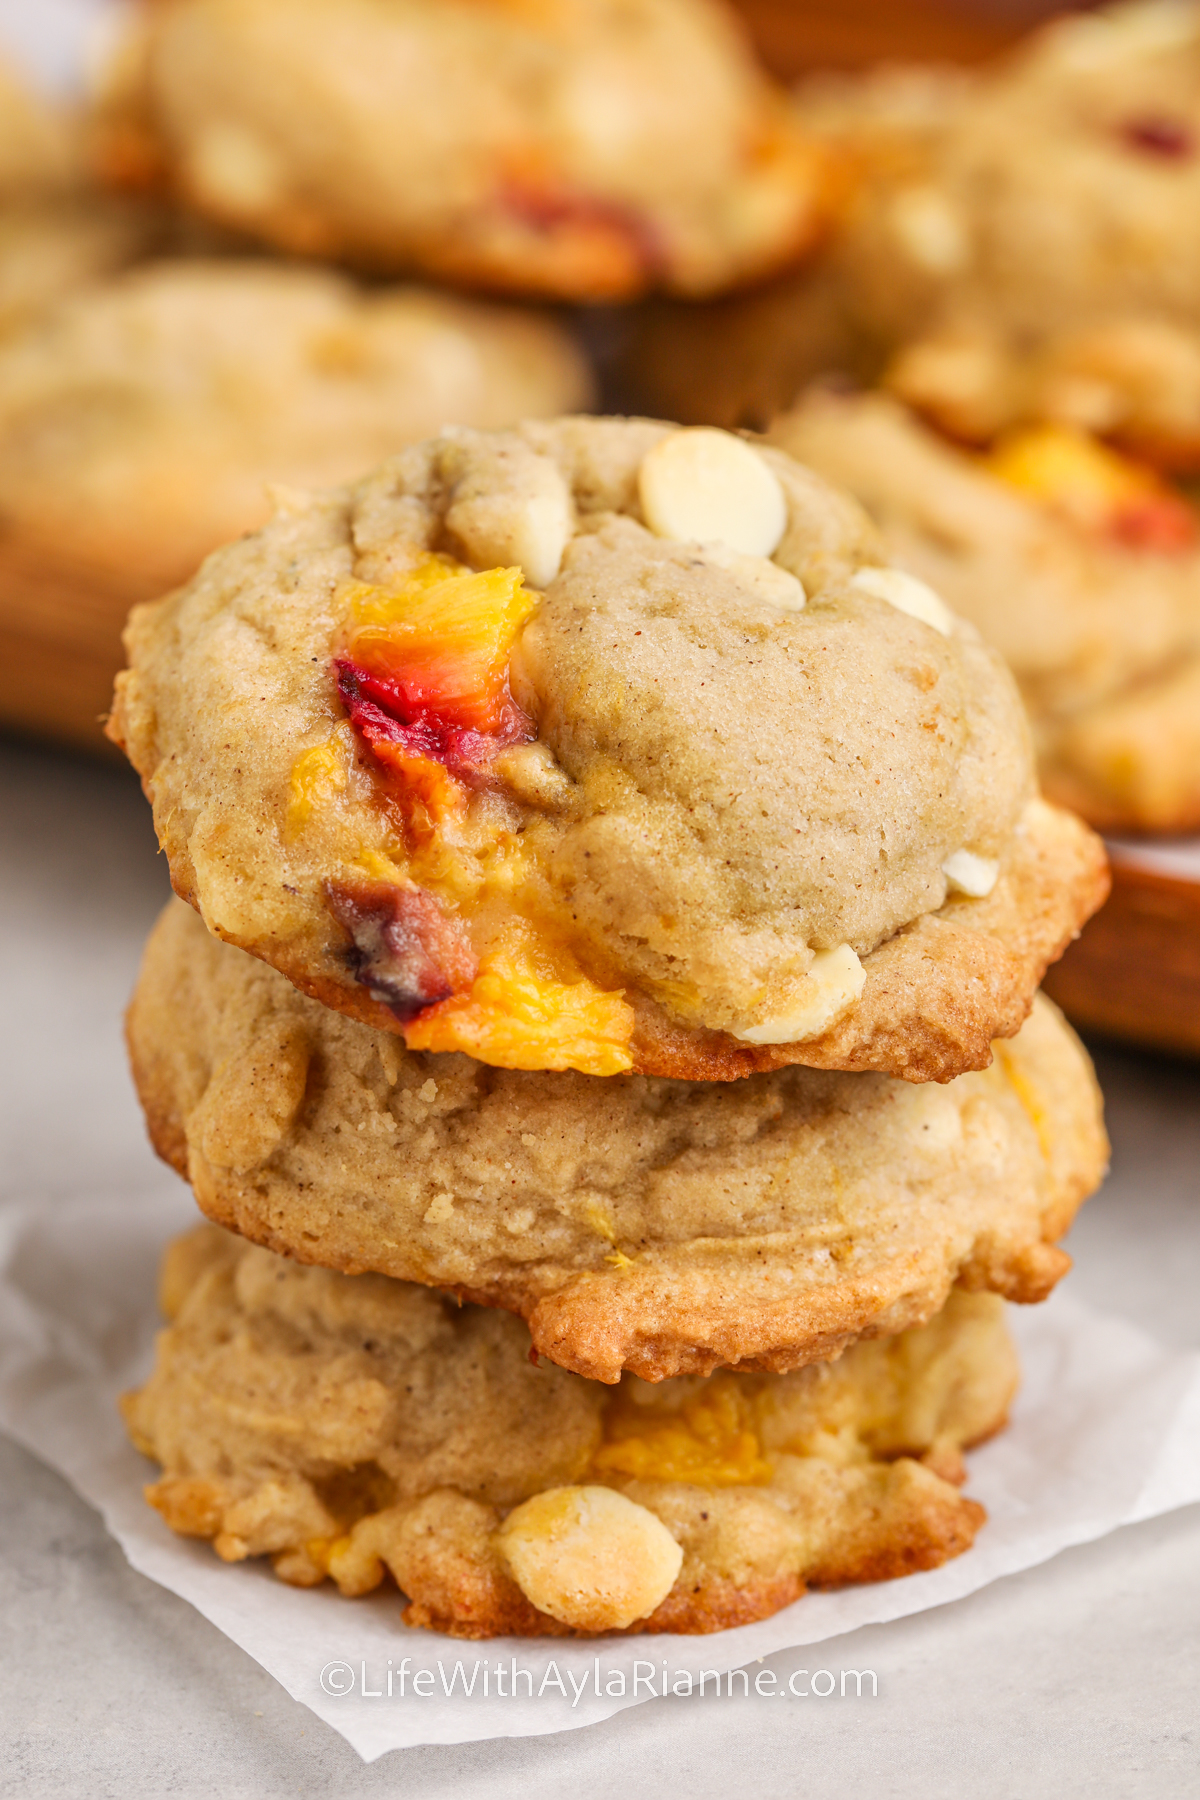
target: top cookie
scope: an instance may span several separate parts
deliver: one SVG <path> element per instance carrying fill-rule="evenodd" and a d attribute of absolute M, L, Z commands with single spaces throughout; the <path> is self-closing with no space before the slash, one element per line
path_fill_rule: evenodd
<path fill-rule="evenodd" d="M 853 312 L 884 337 L 909 346 L 895 377 L 899 392 L 960 435 L 985 438 L 1021 417 L 1047 417 L 1105 433 L 1174 467 L 1200 463 L 1200 12 L 1189 0 L 1144 0 L 1054 22 L 997 70 L 948 94 L 933 126 L 914 121 L 906 133 L 894 112 L 883 138 L 869 83 L 862 97 L 857 138 L 867 171 L 837 251 Z M 842 117 L 833 135 L 854 142 L 855 127 Z"/>
<path fill-rule="evenodd" d="M 788 113 L 784 98 L 757 69 L 733 18 L 714 0 L 280 0 L 159 0 L 145 15 L 139 51 L 131 53 L 102 130 L 105 160 L 117 178 L 165 177 L 204 213 L 287 249 L 344 259 L 389 271 L 417 268 L 466 284 L 575 299 L 625 298 L 655 286 L 690 294 L 718 291 L 792 260 L 814 236 L 825 184 L 824 163 Z"/>
<path fill-rule="evenodd" d="M 1102 856 L 1083 826 L 1032 801 L 1032 756 L 1016 690 L 1000 660 L 923 585 L 882 566 L 871 528 L 855 505 L 782 453 L 724 433 L 629 420 L 570 419 L 494 434 L 457 430 L 405 452 L 355 489 L 298 505 L 257 535 L 216 554 L 187 588 L 133 614 L 111 728 L 143 776 L 176 886 L 216 933 L 272 963 L 306 992 L 369 1023 L 402 1032 L 411 1048 L 458 1049 L 499 1065 L 723 1079 L 792 1062 L 946 1079 L 989 1060 L 988 1038 L 1017 1030 L 1042 970 L 1103 895 Z"/>

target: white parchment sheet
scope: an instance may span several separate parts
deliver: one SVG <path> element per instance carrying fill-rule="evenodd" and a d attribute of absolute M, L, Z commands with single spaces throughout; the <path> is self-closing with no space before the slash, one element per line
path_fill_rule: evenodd
<path fill-rule="evenodd" d="M 1111 838 L 1107 842 L 1112 860 L 1179 880 L 1200 883 L 1200 837 L 1186 838 L 1130 839 Z"/>
<path fill-rule="evenodd" d="M 114 1406 L 117 1394 L 147 1373 L 157 1321 L 154 1300 L 157 1259 L 164 1241 L 196 1218 L 182 1193 L 176 1201 L 106 1199 L 0 1212 L 0 1426 L 61 1472 L 102 1515 L 133 1567 L 188 1601 L 370 1760 L 396 1747 L 555 1732 L 590 1723 L 665 1690 L 681 1691 L 704 1670 L 724 1675 L 765 1655 L 936 1606 L 1122 1526 L 1200 1499 L 1200 1355 L 1168 1352 L 1128 1324 L 1085 1308 L 1062 1291 L 1043 1307 L 1010 1309 L 1025 1373 L 1010 1430 L 971 1456 L 968 1492 L 985 1503 L 991 1518 L 972 1550 L 946 1567 L 890 1583 L 807 1597 L 768 1621 L 703 1638 L 657 1637 L 581 1643 L 504 1640 L 475 1646 L 404 1628 L 394 1588 L 362 1600 L 343 1600 L 330 1585 L 306 1592 L 285 1587 L 260 1563 L 224 1566 L 207 1545 L 176 1538 L 140 1496 L 154 1470 L 128 1444 Z M 817 1672 L 837 1657 L 812 1658 L 817 1694 L 835 1679 Z"/>

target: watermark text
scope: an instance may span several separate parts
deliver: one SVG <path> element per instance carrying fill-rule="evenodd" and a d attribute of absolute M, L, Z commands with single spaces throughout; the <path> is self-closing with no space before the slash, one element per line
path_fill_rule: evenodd
<path fill-rule="evenodd" d="M 598 1656 L 590 1669 L 560 1668 L 555 1659 L 534 1669 L 522 1665 L 517 1658 L 438 1659 L 423 1665 L 406 1656 L 383 1664 L 332 1660 L 320 1671 L 320 1686 L 329 1697 L 356 1697 L 373 1700 L 416 1701 L 439 1698 L 560 1701 L 575 1707 L 586 1697 L 640 1699 L 693 1696 L 722 1698 L 777 1697 L 786 1699 L 879 1698 L 879 1682 L 874 1670 L 797 1669 L 784 1676 L 769 1668 L 691 1671 L 644 1659 L 634 1661 L 631 1668 L 607 1667 Z"/>

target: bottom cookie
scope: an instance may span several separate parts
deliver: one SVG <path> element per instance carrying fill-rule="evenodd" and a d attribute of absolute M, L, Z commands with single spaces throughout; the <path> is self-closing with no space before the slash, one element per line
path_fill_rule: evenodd
<path fill-rule="evenodd" d="M 520 1320 L 379 1275 L 350 1276 L 298 1264 L 206 1225 L 172 1244 L 163 1262 L 162 1302 L 169 1319 L 150 1380 L 122 1403 L 132 1441 L 165 1471 L 145 1496 L 179 1534 L 210 1539 L 225 1561 L 268 1554 L 283 1581 L 312 1587 L 331 1577 L 345 1596 L 369 1593 L 390 1575 L 407 1599 L 403 1620 L 466 1638 L 629 1631 L 708 1632 L 766 1617 L 812 1588 L 885 1579 L 936 1566 L 968 1549 L 986 1514 L 960 1493 L 962 1450 L 1002 1427 L 1018 1378 L 999 1298 L 957 1290 L 926 1327 L 854 1345 L 837 1361 L 778 1375 L 722 1372 L 649 1384 L 627 1374 L 616 1389 L 534 1360 Z"/>

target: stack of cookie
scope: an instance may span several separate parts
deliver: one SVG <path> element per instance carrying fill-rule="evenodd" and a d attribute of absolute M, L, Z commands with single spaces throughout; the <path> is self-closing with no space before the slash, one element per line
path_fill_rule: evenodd
<path fill-rule="evenodd" d="M 892 566 L 855 503 L 761 440 L 634 420 L 570 417 L 493 434 L 459 428 L 410 448 L 353 488 L 287 498 L 269 526 L 213 555 L 190 584 L 133 614 L 110 729 L 142 775 L 177 895 L 152 937 L 128 1025 L 133 1067 L 156 1147 L 190 1182 L 210 1223 L 168 1253 L 157 1367 L 126 1410 L 133 1439 L 164 1471 L 147 1495 L 175 1530 L 209 1539 L 228 1561 L 268 1554 L 283 1580 L 363 1594 L 390 1574 L 407 1598 L 406 1620 L 463 1635 L 713 1629 L 767 1615 L 809 1587 L 928 1569 L 968 1547 L 984 1515 L 960 1493 L 963 1450 L 1002 1426 L 1016 1381 L 1002 1302 L 1042 1300 L 1069 1264 L 1057 1243 L 1105 1165 L 1099 1100 L 1085 1054 L 1036 985 L 1105 893 L 1104 854 L 1086 826 L 1039 798 L 1020 699 L 1003 664 L 927 585 Z"/>

